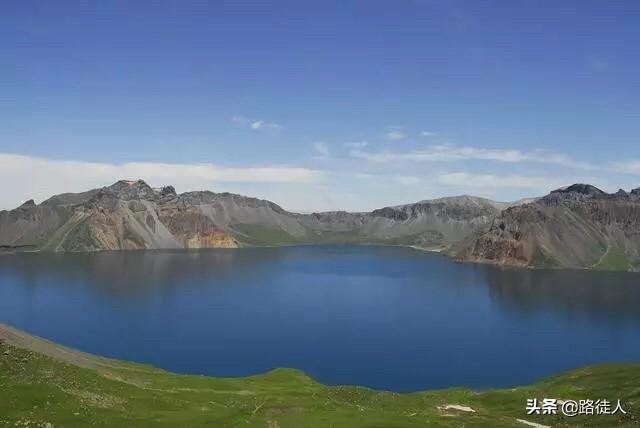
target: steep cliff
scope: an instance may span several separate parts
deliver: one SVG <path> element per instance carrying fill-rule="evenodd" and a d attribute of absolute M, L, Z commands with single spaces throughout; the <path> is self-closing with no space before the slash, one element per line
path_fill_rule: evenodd
<path fill-rule="evenodd" d="M 463 260 L 519 266 L 585 268 L 635 271 L 640 270 L 640 188 L 628 193 L 622 190 L 614 194 L 608 194 L 593 186 L 582 184 L 576 184 L 565 188 L 556 190 L 535 202 L 508 208 L 495 218 L 487 229 L 470 236 L 457 250 L 457 256 Z"/>

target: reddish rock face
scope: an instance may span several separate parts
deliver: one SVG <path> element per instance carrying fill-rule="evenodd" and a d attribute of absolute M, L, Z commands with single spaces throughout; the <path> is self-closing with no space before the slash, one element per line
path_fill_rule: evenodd
<path fill-rule="evenodd" d="M 233 237 L 215 224 L 212 219 L 201 212 L 197 205 L 192 205 L 183 201 L 178 200 L 169 202 L 161 207 L 159 219 L 162 223 L 179 241 L 184 248 L 212 248 L 223 247 L 228 248 L 239 246 Z"/>
<path fill-rule="evenodd" d="M 13 246 L 24 241 L 41 250 L 67 251 L 130 250 L 162 248 L 188 248 L 233 247 L 238 245 L 233 237 L 202 212 L 200 206 L 187 199 L 179 197 L 171 187 L 154 190 L 141 180 L 135 181 L 120 181 L 111 186 L 81 194 L 66 194 L 56 196 L 42 204 L 28 203 L 13 211 L 0 213 L 0 236 Z"/>
<path fill-rule="evenodd" d="M 186 241 L 186 248 L 234 248 L 238 247 L 238 243 L 228 234 L 221 230 L 207 233 L 198 233 L 196 234 Z"/>

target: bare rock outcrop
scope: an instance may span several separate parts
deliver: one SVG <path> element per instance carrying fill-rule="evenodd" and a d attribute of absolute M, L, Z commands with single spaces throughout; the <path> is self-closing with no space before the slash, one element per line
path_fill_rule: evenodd
<path fill-rule="evenodd" d="M 637 189 L 630 192 L 621 191 L 609 194 L 591 185 L 576 184 L 565 188 L 556 190 L 535 202 L 506 209 L 493 220 L 488 228 L 468 238 L 458 250 L 456 255 L 462 260 L 520 266 L 539 267 L 562 267 L 583 269 L 588 268 L 634 271 L 640 269 L 640 195 Z"/>

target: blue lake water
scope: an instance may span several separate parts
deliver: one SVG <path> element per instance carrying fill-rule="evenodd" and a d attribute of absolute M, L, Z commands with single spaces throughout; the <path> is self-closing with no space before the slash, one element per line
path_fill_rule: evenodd
<path fill-rule="evenodd" d="M 575 271 L 537 271 L 455 263 L 443 256 L 397 247 L 311 246 L 307 247 L 187 251 L 109 252 L 93 254 L 24 254 L 0 256 L 0 321 L 83 351 L 156 365 L 172 371 L 220 376 L 240 376 L 264 372 L 275 367 L 297 367 L 323 383 L 363 385 L 387 390 L 406 391 L 456 386 L 503 387 L 532 382 L 544 376 L 596 362 L 640 361 L 640 274 Z"/>

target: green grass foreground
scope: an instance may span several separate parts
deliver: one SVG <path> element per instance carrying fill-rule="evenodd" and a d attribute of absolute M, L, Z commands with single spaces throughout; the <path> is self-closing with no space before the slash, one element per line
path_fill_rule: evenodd
<path fill-rule="evenodd" d="M 453 389 L 404 394 L 379 391 L 358 387 L 332 387 L 319 384 L 298 370 L 278 369 L 262 375 L 228 379 L 173 374 L 153 367 L 102 358 L 72 350 L 0 324 L 0 427 L 74 427 L 97 426 L 120 427 L 258 427 L 273 428 L 334 427 L 528 427 L 532 423 L 547 426 L 640 426 L 640 364 L 601 365 L 577 370 L 541 381 L 533 385 L 501 390 L 477 391 Z M 620 398 L 628 414 L 568 418 L 562 416 L 525 415 L 526 398 L 543 397 L 575 400 L 604 398 L 615 402 Z M 474 412 L 450 408 L 446 405 L 468 406 Z"/>

